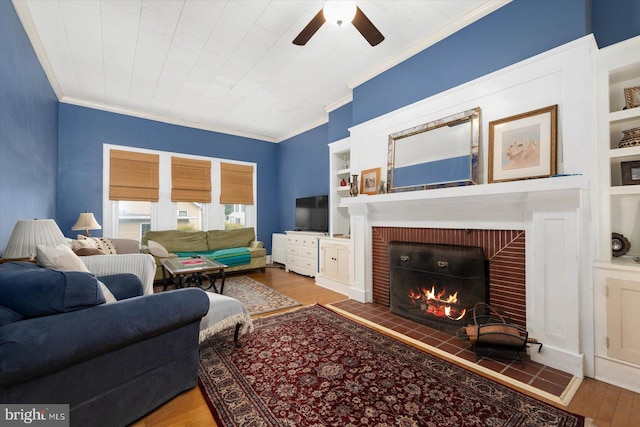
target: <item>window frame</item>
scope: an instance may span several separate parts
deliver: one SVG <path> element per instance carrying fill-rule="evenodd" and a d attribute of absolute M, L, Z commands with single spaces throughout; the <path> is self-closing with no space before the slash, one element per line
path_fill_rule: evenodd
<path fill-rule="evenodd" d="M 233 163 L 253 166 L 253 183 L 254 205 L 246 205 L 246 227 L 253 227 L 257 231 L 257 163 L 209 157 L 157 150 L 153 150 L 109 144 L 104 143 L 103 148 L 103 236 L 117 236 L 119 229 L 119 221 L 118 200 L 109 201 L 109 161 L 110 149 L 155 154 L 160 156 L 159 169 L 159 202 L 151 202 L 151 230 L 175 230 L 177 226 L 178 215 L 177 202 L 171 202 L 171 157 L 174 156 L 211 161 L 212 202 L 202 204 L 202 227 L 204 231 L 212 229 L 225 229 L 225 214 L 224 205 L 219 203 L 220 193 L 220 163 Z"/>

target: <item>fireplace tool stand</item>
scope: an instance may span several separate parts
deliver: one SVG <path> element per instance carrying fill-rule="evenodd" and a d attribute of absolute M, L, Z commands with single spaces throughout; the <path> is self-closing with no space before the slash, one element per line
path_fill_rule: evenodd
<path fill-rule="evenodd" d="M 476 304 L 472 310 L 473 323 L 458 330 L 457 336 L 461 339 L 468 340 L 477 360 L 482 356 L 501 358 L 509 358 L 519 360 L 523 369 L 525 365 L 523 356 L 526 352 L 528 345 L 538 345 L 538 353 L 542 348 L 543 344 L 535 339 L 530 337 L 525 329 L 512 323 L 510 317 L 505 313 L 485 303 L 481 302 Z"/>

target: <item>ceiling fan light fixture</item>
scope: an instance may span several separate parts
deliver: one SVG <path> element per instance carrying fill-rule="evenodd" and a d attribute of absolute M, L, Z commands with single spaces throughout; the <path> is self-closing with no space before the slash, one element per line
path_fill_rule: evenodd
<path fill-rule="evenodd" d="M 339 27 L 346 23 L 351 23 L 356 15 L 357 7 L 354 0 L 327 0 L 323 8 L 323 14 L 326 21 L 335 26 Z"/>

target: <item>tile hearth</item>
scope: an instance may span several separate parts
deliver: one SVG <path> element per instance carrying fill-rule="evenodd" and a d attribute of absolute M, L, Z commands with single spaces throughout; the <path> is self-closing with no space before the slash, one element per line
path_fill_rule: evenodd
<path fill-rule="evenodd" d="M 375 303 L 361 303 L 351 299 L 331 304 L 332 306 L 416 340 L 489 369 L 555 396 L 560 397 L 572 380 L 572 375 L 550 367 L 529 360 L 527 355 L 525 367 L 523 369 L 518 361 L 491 359 L 483 357 L 476 362 L 474 353 L 468 349 L 468 343 L 454 336 L 391 313 L 388 307 Z M 535 345 L 532 350 L 538 349 Z"/>

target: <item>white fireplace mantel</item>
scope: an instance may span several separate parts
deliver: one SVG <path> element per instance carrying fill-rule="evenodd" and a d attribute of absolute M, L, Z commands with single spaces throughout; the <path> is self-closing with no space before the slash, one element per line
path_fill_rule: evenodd
<path fill-rule="evenodd" d="M 424 190 L 392 193 L 369 196 L 365 195 L 342 199 L 341 205 L 349 208 L 350 214 L 361 212 L 364 207 L 373 217 L 374 225 L 381 221 L 388 225 L 392 225 L 396 222 L 407 227 L 407 221 L 424 223 L 435 222 L 440 227 L 450 226 L 454 228 L 460 228 L 461 223 L 473 222 L 476 227 L 482 223 L 485 229 L 522 227 L 527 220 L 527 215 L 534 211 L 560 211 L 579 208 L 589 186 L 588 180 L 580 175 L 547 178 Z"/>

